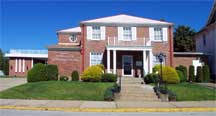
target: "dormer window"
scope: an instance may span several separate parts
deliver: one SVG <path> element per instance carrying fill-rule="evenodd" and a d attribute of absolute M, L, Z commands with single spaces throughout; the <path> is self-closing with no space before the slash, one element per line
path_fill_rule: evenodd
<path fill-rule="evenodd" d="M 77 39 L 76 34 L 75 36 L 74 34 L 69 37 L 69 38 L 71 42 L 76 42 Z"/>

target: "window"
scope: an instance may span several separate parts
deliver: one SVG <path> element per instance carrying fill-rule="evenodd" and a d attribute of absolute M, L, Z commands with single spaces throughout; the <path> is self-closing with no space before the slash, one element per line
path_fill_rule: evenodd
<path fill-rule="evenodd" d="M 154 40 L 163 40 L 163 33 L 162 28 L 154 28 Z"/>
<path fill-rule="evenodd" d="M 206 37 L 207 36 L 203 35 L 203 45 L 206 46 Z"/>
<path fill-rule="evenodd" d="M 98 40 L 101 39 L 101 30 L 100 26 L 93 26 L 92 29 L 92 39 Z"/>
<path fill-rule="evenodd" d="M 90 55 L 90 66 L 100 64 L 102 63 L 102 59 L 103 53 L 93 52 L 91 52 Z"/>
<path fill-rule="evenodd" d="M 71 42 L 75 42 L 77 40 L 76 35 L 71 35 L 69 38 Z"/>
<path fill-rule="evenodd" d="M 123 27 L 123 40 L 132 40 L 132 31 L 131 27 Z"/>
<path fill-rule="evenodd" d="M 153 57 L 153 66 L 158 65 L 160 65 L 159 59 L 158 58 L 155 54 Z M 163 64 L 165 64 L 165 58 L 162 63 Z"/>

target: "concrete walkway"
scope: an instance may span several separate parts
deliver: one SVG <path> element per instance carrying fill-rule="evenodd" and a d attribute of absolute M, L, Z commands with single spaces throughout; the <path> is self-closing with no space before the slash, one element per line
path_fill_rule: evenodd
<path fill-rule="evenodd" d="M 0 91 L 13 87 L 19 85 L 23 84 L 27 82 L 26 78 L 0 78 Z"/>
<path fill-rule="evenodd" d="M 178 102 L 142 102 L 124 101 L 113 102 L 95 101 L 78 101 L 60 100 L 29 100 L 11 99 L 0 99 L 0 106 L 9 106 L 28 107 L 36 107 L 55 108 L 101 108 L 99 109 L 107 108 L 111 109 L 126 108 L 195 108 L 193 107 L 204 108 L 202 107 L 210 108 L 208 107 L 216 108 L 216 101 L 196 101 Z"/>

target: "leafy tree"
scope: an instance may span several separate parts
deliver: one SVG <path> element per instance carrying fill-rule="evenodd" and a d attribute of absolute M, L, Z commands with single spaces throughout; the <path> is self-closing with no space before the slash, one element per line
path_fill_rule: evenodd
<path fill-rule="evenodd" d="M 0 50 L 0 70 L 3 70 L 3 53 L 1 49 Z"/>
<path fill-rule="evenodd" d="M 195 41 L 193 40 L 193 36 L 197 33 L 194 30 L 187 26 L 181 25 L 179 26 L 175 29 L 174 36 L 174 51 L 179 52 L 186 52 L 195 51 Z"/>
<path fill-rule="evenodd" d="M 9 73 L 9 59 L 4 57 L 3 60 L 3 71 L 5 75 L 8 75 Z"/>

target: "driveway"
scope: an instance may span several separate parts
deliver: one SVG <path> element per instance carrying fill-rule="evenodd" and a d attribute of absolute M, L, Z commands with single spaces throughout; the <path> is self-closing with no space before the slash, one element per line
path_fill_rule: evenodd
<path fill-rule="evenodd" d="M 13 87 L 18 85 L 23 84 L 27 82 L 27 79 L 25 78 L 0 78 L 0 91 Z"/>

